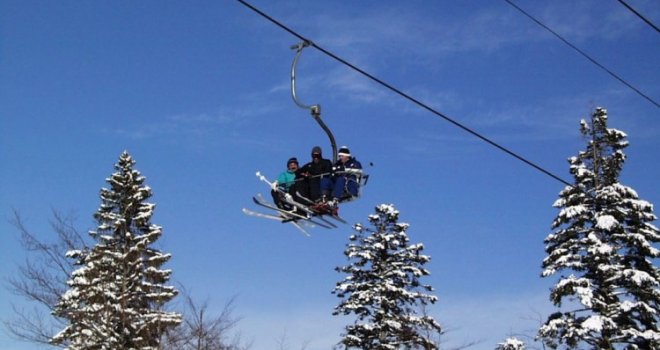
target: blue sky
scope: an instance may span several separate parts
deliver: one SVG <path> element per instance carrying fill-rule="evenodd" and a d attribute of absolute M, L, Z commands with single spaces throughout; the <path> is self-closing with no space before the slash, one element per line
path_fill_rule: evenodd
<path fill-rule="evenodd" d="M 314 144 L 330 150 L 324 132 L 290 99 L 289 71 L 296 39 L 235 1 L 41 2 L 0 0 L 0 229 L 4 238 L 0 253 L 1 277 L 11 276 L 26 257 L 8 220 L 14 207 L 40 239 L 51 240 L 51 208 L 76 215 L 78 228 L 85 231 L 95 228 L 92 216 L 99 204 L 98 192 L 123 150 L 129 150 L 153 191 L 157 206 L 153 222 L 165 228 L 159 247 L 174 255 L 168 266 L 174 271 L 174 281 L 185 285 L 198 300 L 208 298 L 218 310 L 234 294 L 242 337 L 253 341 L 252 350 L 273 349 L 284 334 L 291 349 L 329 349 L 349 320 L 330 315 L 340 300 L 329 292 L 342 277 L 333 268 L 347 263 L 342 251 L 352 231 L 349 224 L 334 230 L 314 229 L 309 239 L 290 226 L 242 215 L 241 207 L 253 208 L 250 196 L 268 189 L 253 176 L 257 169 L 274 178 L 292 155 L 306 162 Z M 364 222 L 379 203 L 395 203 L 412 241 L 424 243 L 431 259 L 427 281 L 441 300 L 430 311 L 449 331 L 443 339 L 447 347 L 480 340 L 472 349 L 491 349 L 510 334 L 532 333 L 552 308 L 546 299 L 553 280 L 539 278 L 544 239 L 557 212 L 551 207 L 563 185 L 406 101 L 312 48 L 304 51 L 298 70 L 299 93 L 304 102 L 322 104 L 324 119 L 341 145 L 348 145 L 372 176 L 361 200 L 343 206 L 339 212 L 351 223 Z M 629 134 L 628 158 L 621 180 L 651 203 L 660 203 L 657 181 L 660 176 L 660 110 L 578 54 L 503 1 L 304 1 L 255 1 L 251 3 L 332 52 L 569 181 L 567 158 L 585 147 L 577 128 L 596 106 L 608 108 L 611 126 Z M 655 100 L 660 100 L 660 35 L 616 1 L 542 1 L 520 0 L 516 3 Z M 630 0 L 630 4 L 658 25 L 660 8 L 656 1 Z M 10 305 L 22 302 L 4 289 L 0 291 L 0 316 L 10 318 Z M 15 342 L 0 332 L 0 349 L 27 349 L 33 346 Z"/>

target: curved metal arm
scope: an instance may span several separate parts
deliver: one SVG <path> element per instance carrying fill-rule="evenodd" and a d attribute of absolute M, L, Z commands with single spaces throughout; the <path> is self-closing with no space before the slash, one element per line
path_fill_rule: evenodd
<path fill-rule="evenodd" d="M 294 101 L 300 108 L 312 110 L 315 109 L 319 109 L 319 115 L 320 113 L 320 105 L 307 105 L 301 102 L 298 98 L 296 92 L 296 82 L 295 77 L 296 67 L 299 59 L 304 48 L 310 45 L 310 42 L 304 41 L 300 43 L 291 47 L 291 49 L 296 49 L 296 54 L 293 61 L 291 68 L 291 87 L 292 97 Z"/>
<path fill-rule="evenodd" d="M 291 85 L 292 97 L 296 105 L 304 109 L 309 109 L 312 116 L 326 133 L 330 141 L 332 149 L 332 159 L 333 164 L 337 162 L 337 148 L 335 138 L 331 131 L 323 121 L 321 118 L 321 107 L 319 104 L 311 105 L 307 105 L 301 102 L 296 95 L 295 72 L 298 61 L 304 48 L 312 44 L 308 41 L 304 41 L 291 47 L 291 49 L 296 49 L 296 54 L 293 61 L 291 69 Z"/>

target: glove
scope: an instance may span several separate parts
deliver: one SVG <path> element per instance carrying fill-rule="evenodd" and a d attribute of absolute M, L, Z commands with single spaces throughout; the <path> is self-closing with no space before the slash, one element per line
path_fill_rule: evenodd
<path fill-rule="evenodd" d="M 274 191 L 278 191 L 278 183 L 279 182 L 276 181 L 272 182 L 271 187 L 272 190 Z"/>

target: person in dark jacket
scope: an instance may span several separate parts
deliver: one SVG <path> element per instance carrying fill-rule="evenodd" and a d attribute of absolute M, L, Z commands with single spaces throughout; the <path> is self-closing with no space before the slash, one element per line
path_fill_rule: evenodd
<path fill-rule="evenodd" d="M 338 152 L 338 160 L 333 169 L 335 173 L 333 180 L 332 200 L 331 205 L 337 206 L 336 205 L 343 200 L 358 196 L 359 186 L 359 177 L 362 173 L 362 164 L 352 156 L 348 147 L 342 146 Z"/>
<path fill-rule="evenodd" d="M 301 195 L 315 202 L 321 200 L 323 195 L 328 196 L 331 194 L 333 183 L 331 179 L 332 167 L 332 163 L 329 159 L 324 159 L 322 155 L 322 149 L 318 146 L 314 146 L 311 153 L 312 161 L 302 166 L 296 173 L 297 184 L 296 188 Z"/>

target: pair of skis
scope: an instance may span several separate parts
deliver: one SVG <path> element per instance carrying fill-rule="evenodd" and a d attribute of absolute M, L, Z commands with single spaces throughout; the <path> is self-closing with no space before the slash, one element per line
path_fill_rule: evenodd
<path fill-rule="evenodd" d="M 244 208 L 242 210 L 244 214 L 257 217 L 279 221 L 283 223 L 290 223 L 298 229 L 305 235 L 310 236 L 303 226 L 308 226 L 312 227 L 317 226 L 330 229 L 338 226 L 327 219 L 322 215 L 326 214 L 333 219 L 342 223 L 347 222 L 334 213 L 325 213 L 313 210 L 309 206 L 296 202 L 290 194 L 280 189 L 259 172 L 255 174 L 260 180 L 266 183 L 281 194 L 286 202 L 292 206 L 292 210 L 287 210 L 280 208 L 266 200 L 260 193 L 253 198 L 254 203 L 267 209 L 275 211 L 276 215 L 263 213 L 254 211 Z M 297 196 L 311 204 L 315 203 L 309 199 L 299 195 Z"/>
<path fill-rule="evenodd" d="M 305 212 L 309 216 L 313 216 L 317 217 L 323 221 L 328 222 L 322 215 L 326 214 L 332 218 L 342 223 L 346 223 L 346 221 L 334 213 L 327 211 L 320 211 L 312 209 L 312 206 L 318 204 L 310 199 L 303 196 L 297 192 L 296 195 L 301 199 L 310 204 L 309 205 L 305 205 L 298 202 L 293 199 L 293 196 L 287 192 L 274 185 L 274 182 L 269 181 L 268 179 L 259 172 L 257 172 L 256 175 L 259 179 L 269 185 L 270 188 L 275 190 L 281 194 L 286 202 L 291 205 L 300 210 Z"/>

